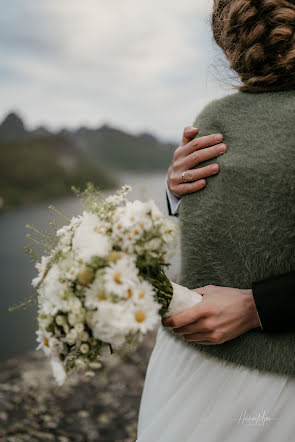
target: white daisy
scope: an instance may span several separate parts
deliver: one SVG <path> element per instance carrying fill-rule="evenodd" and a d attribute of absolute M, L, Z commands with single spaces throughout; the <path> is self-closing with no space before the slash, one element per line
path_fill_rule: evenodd
<path fill-rule="evenodd" d="M 160 221 L 164 216 L 153 200 L 151 200 L 146 203 L 145 204 L 146 209 L 146 213 L 149 213 L 150 211 L 153 220 L 156 221 Z"/>
<path fill-rule="evenodd" d="M 136 304 L 133 309 L 132 314 L 131 329 L 135 331 L 139 330 L 143 334 L 150 330 L 154 329 L 159 322 L 161 318 L 159 312 L 161 305 L 155 301 L 150 299 L 151 298 L 146 298 L 144 302 Z"/>
<path fill-rule="evenodd" d="M 122 202 L 124 198 L 123 195 L 119 195 L 113 194 L 115 195 L 111 195 L 105 199 L 106 204 L 113 206 L 117 206 Z"/>
<path fill-rule="evenodd" d="M 74 231 L 75 229 L 79 224 L 81 220 L 81 215 L 72 218 L 69 225 L 64 226 L 57 231 L 56 234 L 57 236 L 61 238 L 65 235 L 70 231 Z"/>
<path fill-rule="evenodd" d="M 160 234 L 163 241 L 167 243 L 171 242 L 175 239 L 177 230 L 176 226 L 171 220 L 167 219 L 164 219 L 162 223 L 160 229 Z"/>
<path fill-rule="evenodd" d="M 59 265 L 60 270 L 64 277 L 66 279 L 70 281 L 75 281 L 81 268 L 81 263 L 80 265 L 71 253 L 67 254 L 67 258 L 60 262 Z"/>
<path fill-rule="evenodd" d="M 105 257 L 109 254 L 112 249 L 112 245 L 108 237 L 97 232 L 100 221 L 97 216 L 97 215 L 90 213 L 84 211 L 82 220 L 80 224 L 77 228 L 73 237 L 72 246 L 74 251 L 80 259 L 84 262 L 89 262 L 93 256 Z"/>
<path fill-rule="evenodd" d="M 36 331 L 37 337 L 37 341 L 39 344 L 36 349 L 38 349 L 36 350 L 42 349 L 46 355 L 47 356 L 58 356 L 63 350 L 63 343 L 54 337 L 53 338 L 52 334 L 44 330 L 38 330 Z"/>
<path fill-rule="evenodd" d="M 117 262 L 111 263 L 109 267 L 107 267 L 105 271 L 104 280 L 105 288 L 108 293 L 113 293 L 123 298 L 126 297 L 126 293 L 129 288 L 133 288 L 138 282 L 138 270 L 135 264 L 135 259 L 132 257 L 127 255 L 123 255 Z"/>
<path fill-rule="evenodd" d="M 113 345 L 118 349 L 125 342 L 126 336 L 129 332 L 132 318 L 130 307 L 126 307 L 125 303 L 118 303 L 114 304 L 106 301 L 101 303 L 97 311 L 93 315 L 91 324 L 94 338 Z"/>
<path fill-rule="evenodd" d="M 154 301 L 155 291 L 153 287 L 149 282 L 145 280 L 141 280 L 141 281 L 136 288 L 132 297 L 133 302 L 137 304 L 142 304 L 148 301 Z"/>
<path fill-rule="evenodd" d="M 106 299 L 103 278 L 99 275 L 98 275 L 90 286 L 85 289 L 85 299 L 84 303 L 87 308 L 92 309 L 96 309 L 98 305 L 102 300 Z"/>

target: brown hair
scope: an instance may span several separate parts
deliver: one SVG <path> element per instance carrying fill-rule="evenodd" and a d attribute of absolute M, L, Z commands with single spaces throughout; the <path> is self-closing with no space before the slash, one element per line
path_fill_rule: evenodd
<path fill-rule="evenodd" d="M 232 67 L 239 75 L 243 83 L 240 90 L 252 92 L 258 92 L 291 89 L 295 89 L 295 0 L 214 0 L 212 19 L 212 30 L 216 42 L 228 56 Z"/>

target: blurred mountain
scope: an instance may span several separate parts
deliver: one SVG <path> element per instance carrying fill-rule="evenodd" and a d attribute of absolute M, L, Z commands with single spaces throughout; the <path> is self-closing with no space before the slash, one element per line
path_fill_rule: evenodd
<path fill-rule="evenodd" d="M 5 141 L 17 140 L 26 138 L 28 135 L 28 133 L 25 128 L 24 124 L 22 120 L 16 113 L 12 112 L 11 111 L 4 119 L 0 126 L 0 142 Z"/>
<path fill-rule="evenodd" d="M 75 139 L 80 147 L 93 162 L 99 165 L 103 164 L 105 167 L 123 170 L 151 171 L 154 170 L 166 170 L 172 158 L 176 145 L 171 143 L 163 143 L 151 134 L 143 133 L 138 135 L 134 135 L 112 127 L 104 125 L 97 129 L 80 128 L 76 131 L 68 132 L 68 135 Z"/>
<path fill-rule="evenodd" d="M 57 133 L 51 132 L 48 128 L 41 126 L 33 130 L 28 130 L 22 120 L 17 114 L 12 112 L 8 114 L 0 125 L 0 209 L 18 206 L 70 194 L 72 185 L 83 187 L 87 181 L 91 181 L 103 189 L 117 186 L 114 180 L 109 178 L 114 175 L 113 171 L 145 171 L 166 170 L 171 160 L 176 145 L 162 142 L 149 133 L 134 135 L 106 125 L 96 129 L 83 127 L 73 130 L 63 129 Z"/>
<path fill-rule="evenodd" d="M 88 181 L 92 182 L 102 189 L 117 187 L 117 183 L 103 170 L 96 165 L 92 164 L 70 139 L 61 135 L 39 135 L 35 133 L 31 135 L 26 134 L 24 138 L 0 142 L 0 209 L 6 209 L 30 204 L 45 200 L 50 200 L 72 194 L 71 185 L 83 188 Z"/>

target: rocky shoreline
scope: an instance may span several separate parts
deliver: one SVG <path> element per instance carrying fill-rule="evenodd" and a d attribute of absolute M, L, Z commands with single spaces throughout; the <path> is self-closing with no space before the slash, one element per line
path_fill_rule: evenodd
<path fill-rule="evenodd" d="M 146 335 L 143 341 L 135 351 L 120 360 L 116 355 L 112 355 L 110 364 L 107 369 L 91 378 L 75 376 L 62 387 L 56 387 L 48 361 L 41 352 L 34 351 L 23 357 L 6 361 L 0 365 L 0 442 L 37 442 L 46 441 L 69 442 L 98 442 L 102 441 L 127 442 L 132 442 L 136 441 L 138 411 L 148 360 L 154 344 L 156 331 Z"/>

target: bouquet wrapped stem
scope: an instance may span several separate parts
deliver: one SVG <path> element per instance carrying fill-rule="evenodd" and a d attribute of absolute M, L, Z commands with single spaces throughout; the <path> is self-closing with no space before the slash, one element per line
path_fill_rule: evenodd
<path fill-rule="evenodd" d="M 154 275 L 154 277 L 151 277 L 152 270 L 145 266 L 145 273 L 144 277 L 152 284 L 156 291 L 155 299 L 162 305 L 160 311 L 161 317 L 167 318 L 175 315 L 182 312 L 186 309 L 191 307 L 202 301 L 202 296 L 196 292 L 173 282 L 169 280 L 163 270 L 161 269 L 158 275 Z"/>

